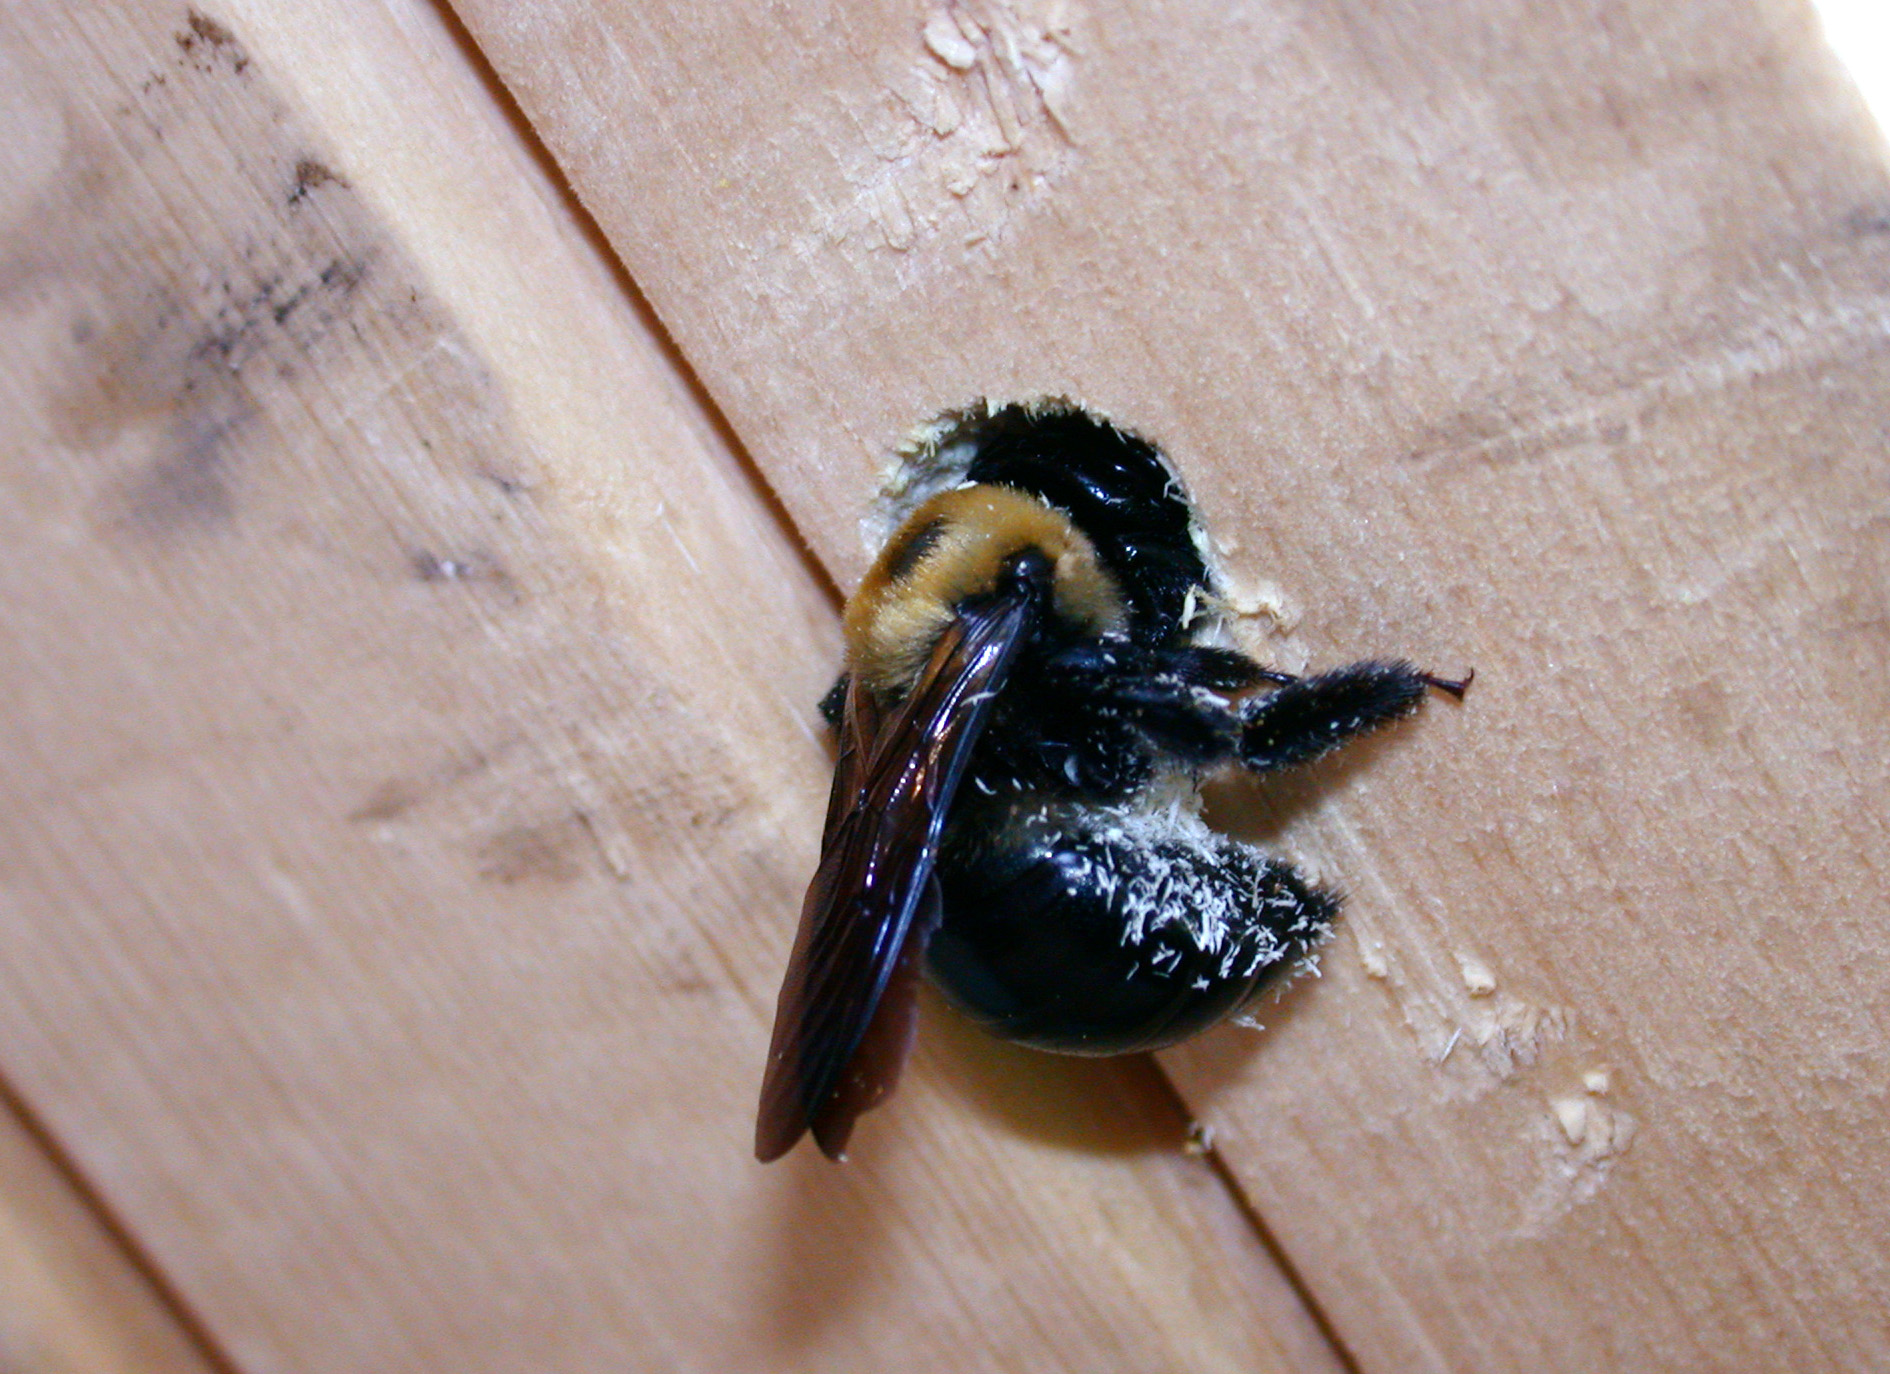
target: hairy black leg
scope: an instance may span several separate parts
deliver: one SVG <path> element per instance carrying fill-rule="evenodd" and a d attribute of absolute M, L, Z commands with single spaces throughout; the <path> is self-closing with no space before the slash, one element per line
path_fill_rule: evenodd
<path fill-rule="evenodd" d="M 1159 666 L 1160 671 L 1183 679 L 1196 685 L 1222 691 L 1241 691 L 1265 682 L 1283 683 L 1295 680 L 1294 676 L 1266 669 L 1245 655 L 1234 650 L 1211 646 L 1187 645 L 1179 648 L 1154 651 L 1151 657 Z"/>
<path fill-rule="evenodd" d="M 1207 766 L 1234 758 L 1240 737 L 1240 718 L 1228 694 L 1256 685 L 1263 670 L 1232 651 L 1191 647 L 1174 650 L 1153 650 L 1123 641 L 1081 640 L 1064 645 L 1044 658 L 1033 675 L 1041 716 L 1051 722 L 1067 715 L 1121 722 L 1161 752 L 1192 766 Z"/>
<path fill-rule="evenodd" d="M 1415 711 L 1430 686 L 1460 697 L 1471 679 L 1442 680 L 1403 661 L 1364 661 L 1314 676 L 1296 679 L 1265 696 L 1253 698 L 1243 704 L 1239 759 L 1251 770 L 1266 771 L 1308 763 L 1354 738 Z"/>

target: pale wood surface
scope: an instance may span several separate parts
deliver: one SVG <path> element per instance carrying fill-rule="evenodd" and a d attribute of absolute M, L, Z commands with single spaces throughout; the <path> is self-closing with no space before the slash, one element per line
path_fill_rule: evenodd
<path fill-rule="evenodd" d="M 852 3 L 779 9 L 565 0 L 523 13 L 497 0 L 460 0 L 459 10 L 811 545 L 844 584 L 865 562 L 856 522 L 886 454 L 911 424 L 979 394 L 1073 393 L 1168 444 L 1251 587 L 1286 609 L 1249 629 L 1286 666 L 1389 651 L 1481 674 L 1467 707 L 1435 710 L 1392 742 L 1223 813 L 1314 862 L 1355 898 L 1325 971 L 1272 1010 L 1266 1040 L 1227 1030 L 1166 1064 L 1364 1369 L 1859 1369 L 1890 1365 L 1889 929 L 1885 853 L 1890 232 L 1883 149 L 1799 3 L 1765 0 L 1589 5 L 1161 5 Z"/>
<path fill-rule="evenodd" d="M 1890 203 L 1882 152 L 1797 4 L 1346 6 L 866 5 L 772 11 L 601 3 L 459 6 L 477 50 L 427 6 L 246 3 L 209 12 L 16 5 L 0 16 L 0 700 L 0 1073 L 238 1369 L 1324 1369 L 1338 1362 L 1257 1239 L 1250 1202 L 1363 1369 L 1858 1369 L 1888 1364 L 1890 921 L 1882 863 L 1890 625 Z M 1164 1062 L 1245 1195 L 1179 1150 L 1181 1123 L 1147 1065 L 1068 1065 L 987 1046 L 936 1014 L 901 1099 L 863 1124 L 855 1164 L 752 1167 L 744 1144 L 774 983 L 811 856 L 827 758 L 806 709 L 832 672 L 834 609 L 796 537 L 844 584 L 866 558 L 857 523 L 885 455 L 909 425 L 976 394 L 1076 393 L 1169 446 L 1227 547 L 1256 647 L 1290 666 L 1385 650 L 1481 671 L 1476 693 L 1337 767 L 1218 807 L 1229 824 L 1307 859 L 1354 896 L 1324 973 L 1267 1010 L 1268 1036 L 1228 1029 Z M 77 1257 L 69 1306 L 0 1294 L 0 1328 L 114 1356 L 119 1262 L 78 1207 L 33 1222 Z M 617 275 L 521 138 L 540 137 L 635 281 Z M 56 1194 L 43 1160 L 6 1170 L 7 1216 Z M 489 57 L 524 114 L 479 80 Z"/>
<path fill-rule="evenodd" d="M 0 701 L 0 1072 L 238 1370 L 1335 1370 L 1340 1365 L 1218 1173 L 1182 1148 L 1185 1123 L 1151 1064 L 1051 1064 L 935 1026 L 900 1098 L 845 1171 L 808 1154 L 764 1171 L 748 1151 L 773 992 L 813 853 L 829 757 L 811 714 L 838 648 L 833 600 L 571 204 L 549 182 L 457 33 L 426 5 L 250 4 L 200 10 L 12 5 L 0 17 L 0 414 Z"/>

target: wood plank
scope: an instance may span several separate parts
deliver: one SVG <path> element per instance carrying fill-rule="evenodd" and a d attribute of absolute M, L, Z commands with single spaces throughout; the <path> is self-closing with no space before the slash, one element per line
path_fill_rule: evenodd
<path fill-rule="evenodd" d="M 1846 1368 L 1890 1364 L 1889 1232 L 1890 947 L 1884 874 L 1890 498 L 1882 463 L 1890 391 L 1890 203 L 1881 142 L 1800 4 L 1782 0 L 1588 6 L 1295 4 L 852 3 L 786 11 L 562 0 L 521 15 L 494 0 L 457 0 L 467 22 L 821 557 L 845 583 L 869 557 L 857 522 L 886 456 L 911 425 L 977 395 L 1072 394 L 1167 443 L 1257 600 L 1277 607 L 1245 630 L 1285 667 L 1390 651 L 1480 676 L 1464 710 L 1438 709 L 1382 746 L 1221 809 L 1233 826 L 1307 858 L 1354 896 L 1326 970 L 1271 1010 L 1264 1040 L 1230 1029 L 1166 1061 L 1344 1340 L 1367 1369 Z"/>
<path fill-rule="evenodd" d="M 0 1368 L 47 1374 L 215 1374 L 223 1367 L 128 1254 L 108 1223 L 9 1104 L 0 1104 Z"/>
<path fill-rule="evenodd" d="M 0 481 L 0 692 L 9 703 L 0 774 L 0 1067 L 242 1370 L 1331 1369 L 1335 1361 L 1217 1176 L 1181 1149 L 1182 1123 L 1148 1064 L 1057 1069 L 932 1035 L 895 1116 L 869 1124 L 854 1168 L 803 1156 L 766 1171 L 749 1158 L 755 1092 L 780 968 L 812 857 L 830 756 L 810 712 L 837 657 L 832 600 L 435 9 L 419 3 L 72 9 L 36 0 L 0 16 L 7 70 L 0 267 Z"/>

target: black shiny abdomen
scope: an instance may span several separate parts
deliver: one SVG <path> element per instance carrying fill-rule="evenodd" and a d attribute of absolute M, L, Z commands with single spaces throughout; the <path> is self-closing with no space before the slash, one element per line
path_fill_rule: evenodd
<path fill-rule="evenodd" d="M 1338 907 L 1337 897 L 1305 882 L 1289 867 L 1236 843 L 1194 828 L 1166 838 L 1124 834 L 1105 816 L 1092 822 L 1069 814 L 990 837 L 975 827 L 947 848 L 939 867 L 944 916 L 928 947 L 928 974 L 952 1003 L 1002 1038 L 1065 1053 L 1110 1054 L 1160 1048 L 1200 1031 L 1242 1008 L 1275 972 L 1297 960 L 1324 936 Z"/>

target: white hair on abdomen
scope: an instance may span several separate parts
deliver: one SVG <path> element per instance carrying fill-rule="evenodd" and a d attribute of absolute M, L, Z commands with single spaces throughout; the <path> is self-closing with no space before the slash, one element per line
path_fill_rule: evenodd
<path fill-rule="evenodd" d="M 1123 946 L 1140 949 L 1158 933 L 1180 932 L 1202 954 L 1220 956 L 1220 976 L 1244 976 L 1310 948 L 1327 934 L 1330 922 L 1289 894 L 1263 895 L 1259 889 L 1268 876 L 1293 877 L 1285 862 L 1210 829 L 1202 818 L 1199 786 L 1189 774 L 1174 770 L 1132 801 L 1111 806 L 1046 799 L 1016 802 L 1000 845 L 1043 855 L 1058 852 L 1081 871 L 1086 887 L 1103 894 L 1123 918 Z M 1298 911 L 1298 916 L 1282 930 L 1252 923 L 1252 911 Z M 1156 972 L 1166 972 L 1181 961 L 1173 947 L 1150 958 Z M 1252 869 L 1252 886 L 1229 885 L 1228 866 Z M 1118 861 L 1133 852 L 1132 864 Z"/>

